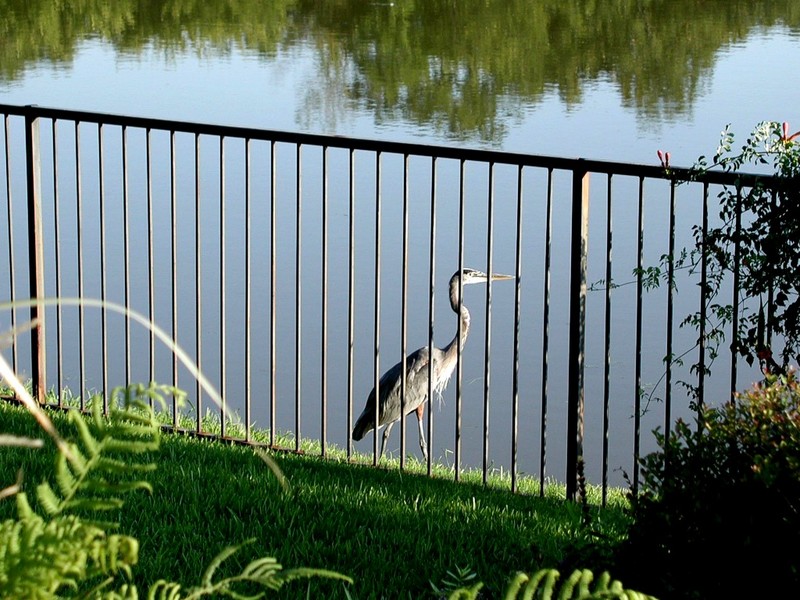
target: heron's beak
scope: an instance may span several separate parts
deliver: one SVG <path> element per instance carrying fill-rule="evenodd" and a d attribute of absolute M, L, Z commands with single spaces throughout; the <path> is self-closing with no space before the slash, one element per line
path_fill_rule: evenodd
<path fill-rule="evenodd" d="M 494 273 L 496 274 L 491 274 L 490 278 L 492 281 L 497 280 L 502 280 L 515 279 L 515 275 L 499 274 L 498 274 Z"/>

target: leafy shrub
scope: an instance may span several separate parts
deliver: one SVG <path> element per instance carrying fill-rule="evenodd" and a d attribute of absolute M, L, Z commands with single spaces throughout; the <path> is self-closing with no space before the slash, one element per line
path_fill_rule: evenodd
<path fill-rule="evenodd" d="M 92 402 L 92 415 L 88 421 L 76 410 L 69 412 L 69 421 L 76 426 L 78 441 L 60 446 L 56 461 L 56 487 L 44 482 L 37 487 L 36 494 L 40 514 L 33 509 L 25 492 L 16 492 L 17 518 L 0 522 L 0 598 L 19 598 L 44 599 L 70 597 L 121 599 L 139 597 L 136 588 L 128 582 L 139 555 L 139 541 L 131 536 L 109 532 L 119 525 L 105 517 L 123 506 L 122 494 L 139 489 L 153 490 L 140 475 L 155 468 L 155 464 L 136 460 L 159 448 L 161 429 L 149 401 L 163 402 L 163 395 L 178 393 L 172 388 L 152 384 L 148 387 L 137 385 L 113 391 L 109 419 L 101 415 L 102 402 Z M 329 577 L 350 581 L 347 577 L 329 571 L 310 569 L 284 570 L 271 556 L 254 560 L 238 574 L 227 578 L 213 579 L 220 564 L 239 550 L 242 546 L 230 546 L 222 551 L 206 570 L 199 587 L 183 589 L 180 584 L 161 580 L 150 586 L 148 598 L 176 600 L 212 596 L 260 598 L 291 580 L 316 576 Z"/>
<path fill-rule="evenodd" d="M 556 569 L 542 569 L 532 575 L 519 572 L 512 577 L 502 598 L 506 600 L 556 597 L 562 600 L 656 600 L 649 596 L 630 590 L 626 590 L 619 581 L 612 579 L 606 571 L 595 581 L 592 571 L 585 569 L 577 569 L 566 579 L 559 583 L 560 573 Z M 477 583 L 472 586 L 455 590 L 449 595 L 448 600 L 474 600 L 478 598 L 483 584 Z"/>
<path fill-rule="evenodd" d="M 775 369 L 765 330 L 782 337 L 784 346 L 781 352 L 784 365 L 800 355 L 800 246 L 797 242 L 800 230 L 800 132 L 789 134 L 788 124 L 766 121 L 757 125 L 740 148 L 734 150 L 734 135 L 728 127 L 724 130 L 717 150 L 710 162 L 702 156 L 691 172 L 693 177 L 702 178 L 705 172 L 714 169 L 736 173 L 757 169 L 769 171 L 773 177 L 769 181 L 761 177 L 738 181 L 735 186 L 726 187 L 718 194 L 720 224 L 704 232 L 700 224 L 694 227 L 696 250 L 690 254 L 692 268 L 699 268 L 703 259 L 707 261 L 706 292 L 711 300 L 724 293 L 726 275 L 738 276 L 742 298 L 756 300 L 766 311 L 741 303 L 734 349 L 752 363 L 756 357 L 771 370 Z M 724 306 L 712 302 L 708 307 L 721 322 L 705 331 L 711 344 L 724 337 L 723 328 L 734 317 L 730 303 Z M 693 315 L 686 323 L 700 324 L 699 315 Z"/>
<path fill-rule="evenodd" d="M 637 497 L 631 499 L 633 521 L 627 541 L 621 545 L 617 559 L 618 572 L 628 581 L 647 588 L 664 598 L 726 598 L 779 596 L 791 589 L 800 589 L 800 551 L 796 543 L 800 536 L 800 386 L 793 372 L 752 388 L 721 408 L 701 410 L 697 430 L 680 421 L 671 436 L 657 435 L 660 450 L 641 459 L 643 484 Z"/>
<path fill-rule="evenodd" d="M 764 121 L 757 125 L 739 148 L 735 148 L 735 137 L 729 126 L 724 129 L 716 151 L 710 159 L 702 155 L 690 170 L 671 169 L 669 153 L 657 152 L 666 175 L 678 184 L 707 179 L 709 172 L 720 171 L 736 175 L 733 184 L 723 186 L 717 194 L 717 222 L 692 226 L 694 247 L 661 256 L 660 264 L 634 269 L 645 289 L 650 290 L 665 284 L 674 287 L 673 269 L 688 269 L 691 274 L 702 274 L 703 306 L 685 317 L 679 325 L 694 327 L 699 333 L 695 346 L 705 344 L 704 358 L 691 366 L 691 372 L 708 374 L 726 339 L 730 338 L 730 349 L 752 365 L 757 359 L 763 373 L 784 374 L 789 362 L 800 360 L 800 244 L 796 243 L 800 235 L 800 131 L 790 135 L 788 123 Z M 728 300 L 732 281 L 737 285 L 736 304 Z M 693 383 L 684 380 L 682 384 L 695 396 L 700 391 Z M 664 359 L 680 364 L 688 349 L 677 356 L 669 356 Z M 604 284 L 621 285 L 600 280 L 593 287 Z M 772 343 L 783 345 L 774 353 Z"/>

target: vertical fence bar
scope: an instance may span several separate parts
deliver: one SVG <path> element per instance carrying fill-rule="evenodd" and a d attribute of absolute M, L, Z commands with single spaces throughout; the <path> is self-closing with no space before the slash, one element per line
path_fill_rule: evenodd
<path fill-rule="evenodd" d="M 401 290 L 401 375 L 401 384 L 400 397 L 401 401 L 400 422 L 400 469 L 405 469 L 406 439 L 406 420 L 407 366 L 407 318 L 408 296 L 408 180 L 409 176 L 408 171 L 409 157 L 406 153 L 403 158 L 403 188 L 402 211 L 402 223 Z M 432 403 L 428 406 L 430 411 Z M 431 360 L 428 365 L 433 365 Z"/>
<path fill-rule="evenodd" d="M 434 339 L 435 293 L 436 270 L 435 265 L 436 221 L 436 207 L 437 161 L 436 157 L 432 157 L 431 162 L 430 216 L 430 232 L 429 271 L 429 301 L 428 324 L 428 355 L 433 357 Z M 433 395 L 434 391 L 433 378 L 433 369 L 429 369 L 427 385 L 427 395 L 429 403 L 427 418 L 427 441 L 428 453 L 426 469 L 429 476 L 432 472 L 433 426 Z M 456 479 L 459 473 L 457 468 L 455 474 Z"/>
<path fill-rule="evenodd" d="M 462 319 L 460 317 L 463 296 L 462 273 L 464 266 L 464 242 L 466 193 L 465 188 L 465 162 L 462 158 L 460 162 L 459 181 L 459 208 L 458 241 L 458 308 L 457 330 L 459 341 L 462 337 L 463 333 Z M 455 441 L 454 465 L 455 471 L 455 481 L 459 481 L 462 455 L 461 447 L 462 443 L 462 378 L 463 372 L 461 346 L 460 342 L 457 346 L 456 376 Z"/>
<path fill-rule="evenodd" d="M 251 194 L 251 141 L 248 137 L 245 142 L 245 258 L 245 317 L 244 348 L 245 356 L 244 360 L 245 402 L 245 440 L 249 442 L 251 438 L 251 422 L 252 418 L 251 401 L 251 352 L 252 348 L 250 323 L 251 323 L 252 288 L 251 275 L 251 205 L 252 201 Z"/>
<path fill-rule="evenodd" d="M 83 218 L 80 137 L 81 122 L 76 121 L 74 125 L 75 129 L 76 209 L 76 232 L 77 254 L 78 261 L 77 270 L 79 297 L 84 298 L 83 255 L 83 243 L 82 226 Z M 82 304 L 78 307 L 79 376 L 80 409 L 85 411 L 86 407 L 85 351 L 84 328 L 84 308 Z"/>
<path fill-rule="evenodd" d="M 130 234 L 128 158 L 127 146 L 128 142 L 128 133 L 127 126 L 122 126 L 122 184 L 123 220 L 123 251 L 124 303 L 126 310 L 130 310 L 131 292 L 130 267 Z M 124 325 L 124 341 L 125 350 L 124 363 L 125 367 L 124 374 L 125 385 L 129 385 L 131 378 L 131 318 L 126 314 Z"/>
<path fill-rule="evenodd" d="M 194 143 L 194 153 L 195 221 L 194 225 L 195 233 L 195 349 L 197 366 L 202 372 L 202 238 L 201 215 L 200 140 L 199 134 L 195 134 Z M 203 393 L 202 385 L 199 378 L 197 378 L 196 387 L 196 431 L 201 434 L 203 427 L 202 419 Z"/>
<path fill-rule="evenodd" d="M 765 342 L 768 349 L 772 352 L 772 342 L 774 309 L 775 291 L 773 282 L 771 280 L 767 294 L 767 306 L 766 323 Z M 775 211 L 777 208 L 778 194 L 777 190 L 773 189 L 770 195 L 771 211 Z"/>
<path fill-rule="evenodd" d="M 612 309 L 611 298 L 613 286 L 612 271 L 613 225 L 612 184 L 612 176 L 610 173 L 607 178 L 606 251 L 605 288 L 604 309 L 604 364 L 603 397 L 602 470 L 602 505 L 606 507 L 608 488 L 609 437 L 610 421 L 610 384 L 611 340 L 611 325 Z"/>
<path fill-rule="evenodd" d="M 671 431 L 672 409 L 672 367 L 674 359 L 673 354 L 674 297 L 675 283 L 675 221 L 676 183 L 672 181 L 670 187 L 668 246 L 668 254 L 669 258 L 668 269 L 666 332 L 665 396 L 664 401 L 665 414 L 664 419 L 664 432 L 665 438 L 668 442 Z"/>
<path fill-rule="evenodd" d="M 276 229 L 277 183 L 276 142 L 272 140 L 270 158 L 271 162 L 270 171 L 270 283 L 269 301 L 270 327 L 269 352 L 270 374 L 269 408 L 270 416 L 270 438 L 269 443 L 272 448 L 276 445 L 276 375 L 277 371 L 276 360 L 276 275 L 277 268 L 276 253 Z"/>
<path fill-rule="evenodd" d="M 301 395 L 302 373 L 301 357 L 302 351 L 302 287 L 301 282 L 302 272 L 302 144 L 298 143 L 296 147 L 296 213 L 295 292 L 295 417 L 295 450 L 299 452 L 301 440 Z"/>
<path fill-rule="evenodd" d="M 381 290 L 380 279 L 381 245 L 381 153 L 379 150 L 376 154 L 375 213 L 375 235 L 374 298 L 374 388 L 375 392 L 374 399 L 375 406 L 374 415 L 373 458 L 373 465 L 378 465 L 378 438 L 380 407 L 380 346 L 379 342 L 380 334 L 380 294 Z"/>
<path fill-rule="evenodd" d="M 226 185 L 225 136 L 219 136 L 219 195 L 220 199 L 219 206 L 219 229 L 220 233 L 219 248 L 219 263 L 220 267 L 219 278 L 219 290 L 220 338 L 219 342 L 220 362 L 219 368 L 220 378 L 220 387 L 222 402 L 220 408 L 220 431 L 223 439 L 226 435 L 227 408 L 226 329 L 226 211 Z"/>
<path fill-rule="evenodd" d="M 731 401 L 735 402 L 734 394 L 737 388 L 738 359 L 739 337 L 739 316 L 740 302 L 739 298 L 740 282 L 741 250 L 739 244 L 736 244 L 734 251 L 732 303 L 731 340 L 731 357 L 730 384 L 729 388 Z M 737 186 L 736 214 L 735 221 L 735 228 L 737 239 L 739 239 L 741 230 L 742 204 L 742 192 L 741 187 Z"/>
<path fill-rule="evenodd" d="M 548 397 L 549 353 L 549 326 L 551 267 L 553 198 L 553 168 L 548 169 L 546 203 L 546 218 L 543 295 L 542 336 L 542 348 L 541 413 L 540 454 L 539 477 L 539 495 L 544 497 L 544 490 L 546 471 L 546 449 Z"/>
<path fill-rule="evenodd" d="M 348 198 L 349 202 L 348 229 L 348 326 L 347 381 L 347 454 L 348 461 L 352 458 L 353 450 L 353 442 L 351 433 L 353 429 L 353 381 L 354 359 L 354 325 L 355 277 L 355 225 L 354 150 L 350 147 L 348 155 Z"/>
<path fill-rule="evenodd" d="M 486 284 L 485 328 L 484 343 L 484 386 L 483 419 L 484 428 L 483 433 L 483 453 L 482 480 L 485 485 L 488 481 L 489 455 L 490 387 L 491 319 L 492 282 L 490 277 Z M 494 164 L 492 161 L 489 166 L 487 216 L 487 245 L 486 250 L 487 272 L 491 277 L 493 270 L 492 258 L 493 254 L 493 223 L 494 201 Z"/>
<path fill-rule="evenodd" d="M 638 203 L 637 262 L 636 293 L 635 342 L 635 370 L 634 425 L 633 470 L 633 489 L 634 495 L 638 490 L 638 483 L 641 429 L 642 365 L 641 355 L 642 337 L 642 330 L 643 262 L 644 230 L 644 177 L 639 177 Z"/>
<path fill-rule="evenodd" d="M 55 289 L 57 299 L 62 297 L 61 285 L 62 279 L 61 247 L 59 194 L 58 151 L 57 147 L 58 131 L 58 121 L 53 118 L 52 127 L 53 184 L 54 230 L 54 245 Z M 56 336 L 57 358 L 57 401 L 59 408 L 63 408 L 63 312 L 60 302 L 56 308 Z"/>
<path fill-rule="evenodd" d="M 706 244 L 708 232 L 708 213 L 709 183 L 703 183 L 702 214 L 701 280 L 700 285 L 700 317 L 698 343 L 698 372 L 697 405 L 698 414 L 704 403 L 704 394 L 706 371 L 706 333 L 705 329 L 707 314 L 708 283 L 707 274 L 707 259 Z"/>
<path fill-rule="evenodd" d="M 765 338 L 763 341 L 768 349 L 772 352 L 772 342 L 774 309 L 775 291 L 773 282 L 770 282 L 767 293 L 767 303 L 766 326 Z M 774 188 L 771 192 L 770 197 L 771 211 L 775 211 L 777 209 L 778 193 Z"/>
<path fill-rule="evenodd" d="M 107 297 L 106 256 L 106 247 L 105 222 L 106 218 L 105 201 L 104 153 L 103 136 L 103 123 L 98 125 L 98 172 L 100 247 L 99 259 L 100 265 L 101 301 L 105 302 Z M 101 317 L 101 358 L 103 402 L 104 415 L 108 415 L 108 405 L 110 390 L 108 383 L 108 350 L 107 327 L 107 312 L 105 306 L 100 309 Z"/>
<path fill-rule="evenodd" d="M 38 301 L 43 299 L 45 295 L 44 270 L 44 239 L 42 211 L 41 168 L 39 118 L 27 110 L 25 115 L 26 133 L 26 170 L 28 217 L 29 274 L 30 296 Z M 45 327 L 45 309 L 43 305 L 32 304 L 30 308 L 30 318 L 32 322 L 31 344 L 32 386 L 33 395 L 41 405 L 46 401 L 46 352 Z"/>
<path fill-rule="evenodd" d="M 522 217 L 523 195 L 523 168 L 520 164 L 517 169 L 516 243 L 515 254 L 515 288 L 514 311 L 513 356 L 512 391 L 512 431 L 511 454 L 511 491 L 517 493 L 518 447 L 519 382 L 519 360 L 520 340 L 521 306 L 522 247 L 522 236 L 523 232 Z"/>
<path fill-rule="evenodd" d="M 10 301 L 14 302 L 16 298 L 15 261 L 13 227 L 13 197 L 11 183 L 11 143 L 9 135 L 9 121 L 10 117 L 6 114 L 4 118 L 5 171 L 6 194 L 7 208 L 8 248 L 8 254 L 9 258 L 8 267 L 10 295 Z M 11 344 L 12 366 L 14 372 L 18 372 L 16 341 L 16 310 L 12 307 L 10 311 Z"/>
<path fill-rule="evenodd" d="M 171 237 L 171 310 L 172 338 L 174 342 L 178 344 L 178 257 L 177 248 L 178 244 L 177 233 L 177 162 L 175 141 L 176 133 L 173 129 L 170 133 L 170 215 Z M 176 389 L 179 385 L 178 376 L 178 354 L 172 351 L 172 384 Z M 172 413 L 173 427 L 177 429 L 179 425 L 177 399 L 172 397 Z"/>
<path fill-rule="evenodd" d="M 151 128 L 147 127 L 146 132 L 146 158 L 147 212 L 148 234 L 147 244 L 148 252 L 148 312 L 149 322 L 155 322 L 155 293 L 154 270 L 154 231 L 153 208 L 153 187 L 152 164 L 152 135 Z M 155 337 L 151 329 L 149 341 L 149 369 L 150 381 L 155 381 L 156 377 L 155 370 Z"/>
<path fill-rule="evenodd" d="M 323 457 L 327 456 L 327 431 L 328 427 L 327 418 L 327 357 L 328 335 L 327 323 L 328 319 L 328 185 L 328 148 L 324 146 L 322 158 L 322 172 L 323 184 L 322 193 L 322 276 L 321 289 L 322 303 L 321 326 L 321 422 L 320 426 L 321 436 L 321 453 Z"/>
<path fill-rule="evenodd" d="M 586 278 L 588 242 L 589 196 L 590 173 L 581 169 L 573 170 L 570 265 L 569 342 L 569 372 L 568 393 L 566 488 L 567 499 L 580 500 L 578 496 L 578 461 L 583 459 L 584 411 L 584 364 L 586 295 L 587 291 Z"/>

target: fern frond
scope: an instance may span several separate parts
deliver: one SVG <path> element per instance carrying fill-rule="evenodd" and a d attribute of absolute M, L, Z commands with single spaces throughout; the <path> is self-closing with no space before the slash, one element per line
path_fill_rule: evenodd
<path fill-rule="evenodd" d="M 138 562 L 139 544 L 138 539 L 124 535 L 111 535 L 99 540 L 95 540 L 89 552 L 91 558 L 94 564 L 94 570 L 102 574 L 124 572 L 130 579 L 132 575 L 131 566 Z"/>
<path fill-rule="evenodd" d="M 18 517 L 21 520 L 29 518 L 35 514 L 30 505 L 27 499 L 27 496 L 25 492 L 19 492 L 16 496 L 16 505 Z"/>
<path fill-rule="evenodd" d="M 267 577 L 281 570 L 281 565 L 277 563 L 276 559 L 272 557 L 263 557 L 263 558 L 255 560 L 248 564 L 242 572 L 242 576 L 255 578 L 262 577 Z"/>
<path fill-rule="evenodd" d="M 69 495 L 77 483 L 73 470 L 70 466 L 69 463 L 64 455 L 59 453 L 56 458 L 56 465 L 55 472 L 56 482 L 62 495 Z M 72 447 L 73 455 L 77 452 L 77 447 Z"/>
<path fill-rule="evenodd" d="M 147 599 L 150 600 L 180 600 L 181 596 L 180 594 L 181 588 L 180 584 L 163 580 L 159 580 L 149 588 Z"/>
<path fill-rule="evenodd" d="M 542 580 L 546 578 L 553 579 L 550 583 L 551 590 L 555 581 L 559 575 L 559 571 L 552 569 L 551 570 L 543 569 L 534 574 L 526 586 L 525 592 L 522 596 L 523 600 L 529 600 L 533 598 Z M 512 597 L 507 596 L 507 600 L 511 600 Z"/>
<path fill-rule="evenodd" d="M 68 421 L 77 428 L 79 436 L 81 442 L 88 452 L 89 457 L 97 455 L 100 450 L 98 442 L 92 434 L 84 418 L 78 410 L 71 410 L 68 414 Z M 97 423 L 97 416 L 93 414 L 95 422 L 95 427 L 102 430 L 102 419 L 100 424 Z M 96 411 L 96 402 L 93 405 L 93 411 Z"/>
<path fill-rule="evenodd" d="M 95 576 L 112 575 L 119 571 L 130 572 L 130 567 L 138 561 L 138 542 L 126 536 L 107 536 L 101 528 L 83 522 L 75 516 L 62 516 L 46 521 L 31 511 L 26 518 L 5 521 L 0 526 L 0 597 L 17 598 L 30 598 L 51 597 L 66 588 L 77 590 L 81 581 Z M 27 501 L 18 501 L 18 505 Z"/>
<path fill-rule="evenodd" d="M 324 569 L 310 568 L 294 568 L 278 573 L 271 577 L 271 581 L 275 582 L 279 585 L 273 589 L 277 589 L 284 584 L 294 580 L 316 577 L 339 580 L 353 584 L 353 579 L 340 573 Z"/>
<path fill-rule="evenodd" d="M 61 510 L 61 500 L 51 487 L 49 483 L 43 482 L 37 486 L 36 493 L 39 504 L 48 515 L 53 516 L 60 514 Z"/>
<path fill-rule="evenodd" d="M 255 540 L 251 538 L 241 544 L 234 546 L 228 546 L 218 553 L 206 569 L 201 580 L 201 584 L 205 587 L 212 587 L 212 583 L 213 577 L 216 571 L 222 563 L 246 545 L 253 543 Z"/>
<path fill-rule="evenodd" d="M 621 583 L 617 581 L 612 582 L 610 575 L 607 571 L 601 574 L 596 583 L 595 588 L 597 590 L 604 590 L 613 591 L 610 586 L 613 586 L 613 584 L 617 584 L 621 591 Z"/>
<path fill-rule="evenodd" d="M 573 591 L 578 584 L 582 577 L 584 571 L 576 570 L 570 576 L 561 586 L 558 598 L 560 600 L 568 600 L 573 597 Z"/>
<path fill-rule="evenodd" d="M 448 600 L 476 600 L 480 591 L 484 585 L 481 581 L 468 588 L 462 588 L 454 591 L 448 596 Z"/>
<path fill-rule="evenodd" d="M 129 404 L 125 413 L 117 412 L 109 418 L 109 423 L 113 425 L 119 423 L 124 423 L 132 425 L 148 426 L 152 423 L 153 417 L 149 405 L 137 402 Z"/>
<path fill-rule="evenodd" d="M 153 463 L 139 464 L 129 464 L 122 460 L 118 459 L 110 458 L 103 456 L 99 456 L 96 462 L 96 469 L 112 473 L 122 474 L 131 471 L 151 471 L 158 467 Z"/>
<path fill-rule="evenodd" d="M 127 584 L 123 584 L 118 590 L 101 591 L 114 582 L 114 578 L 109 578 L 94 590 L 80 597 L 93 600 L 138 600 L 139 596 L 136 586 Z"/>
<path fill-rule="evenodd" d="M 530 579 L 528 575 L 522 572 L 517 572 L 509 583 L 503 599 L 512 600 L 518 596 L 519 592 L 522 588 Z"/>
<path fill-rule="evenodd" d="M 115 405 L 110 407 L 108 420 L 103 414 L 100 398 L 95 397 L 91 404 L 91 416 L 87 419 L 76 410 L 70 411 L 68 418 L 77 430 L 77 442 L 69 445 L 69 456 L 59 452 L 56 464 L 56 490 L 47 483 L 37 487 L 37 498 L 44 512 L 50 516 L 60 515 L 66 510 L 83 510 L 106 511 L 117 509 L 122 505 L 120 494 L 140 489 L 152 491 L 151 485 L 136 475 L 157 468 L 153 462 L 132 462 L 127 457 L 153 452 L 159 448 L 161 432 L 153 411 L 147 403 L 141 401 L 149 392 L 147 388 L 137 385 L 123 392 L 117 390 L 117 397 L 123 396 L 124 406 Z M 157 393 L 166 388 L 155 386 Z"/>
<path fill-rule="evenodd" d="M 76 499 L 66 501 L 61 505 L 64 510 L 70 509 L 76 511 L 107 511 L 120 509 L 125 504 L 122 499 L 115 497 L 81 497 Z"/>
<path fill-rule="evenodd" d="M 552 569 L 541 569 L 531 576 L 521 572 L 516 573 L 510 581 L 503 596 L 504 600 L 514 600 L 518 598 L 525 600 L 539 599 L 544 600 L 552 600 L 554 594 L 558 593 L 557 600 L 656 600 L 650 596 L 630 590 L 625 590 L 619 581 L 613 580 L 606 571 L 598 578 L 592 590 L 591 584 L 594 579 L 593 571 L 587 569 L 574 571 L 558 588 L 559 571 Z M 476 585 L 469 588 L 464 587 L 451 593 L 448 600 L 475 599 L 480 588 Z"/>
<path fill-rule="evenodd" d="M 153 493 L 152 485 L 148 482 L 143 480 L 129 481 L 111 482 L 104 480 L 96 479 L 92 479 L 87 481 L 84 487 L 84 491 L 103 494 L 110 493 L 123 493 L 141 489 L 145 490 L 150 493 Z"/>
<path fill-rule="evenodd" d="M 238 584 L 254 585 L 270 590 L 278 590 L 286 583 L 298 579 L 321 577 L 341 580 L 352 584 L 352 578 L 335 572 L 322 569 L 300 568 L 283 571 L 281 566 L 274 558 L 268 557 L 258 558 L 247 565 L 240 574 L 214 582 L 213 577 L 220 565 L 243 547 L 255 541 L 251 539 L 241 544 L 227 547 L 220 552 L 209 565 L 202 578 L 200 587 L 189 589 L 183 600 L 193 600 L 205 596 L 221 595 L 239 599 L 255 599 L 263 597 L 263 592 L 249 595 L 236 589 Z M 177 595 L 178 587 L 170 587 L 166 582 L 160 581 L 151 589 L 148 597 L 152 600 L 172 600 L 181 596 Z M 170 592 L 174 595 L 165 595 Z"/>
<path fill-rule="evenodd" d="M 113 453 L 140 454 L 151 452 L 158 449 L 160 443 L 158 440 L 148 441 L 143 441 L 131 438 L 122 440 L 113 438 L 110 438 L 104 442 L 104 450 Z"/>
<path fill-rule="evenodd" d="M 528 586 L 531 587 L 531 595 L 535 594 L 538 589 L 538 584 L 543 582 L 544 586 L 542 589 L 542 600 L 551 600 L 555 589 L 556 582 L 560 576 L 560 573 L 554 569 L 544 570 L 543 577 L 539 579 L 536 587 Z M 526 589 L 526 595 L 528 592 Z"/>

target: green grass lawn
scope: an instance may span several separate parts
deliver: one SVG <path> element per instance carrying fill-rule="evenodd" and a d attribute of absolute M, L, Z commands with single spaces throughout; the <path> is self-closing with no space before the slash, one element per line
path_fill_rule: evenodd
<path fill-rule="evenodd" d="M 497 597 L 511 574 L 518 570 L 529 572 L 545 567 L 591 566 L 598 539 L 615 540 L 624 534 L 626 523 L 622 491 L 612 491 L 607 508 L 597 506 L 600 491 L 590 488 L 591 524 L 584 527 L 581 506 L 564 500 L 561 486 L 551 485 L 544 499 L 533 494 L 512 494 L 505 479 L 488 486 L 480 484 L 480 473 L 467 473 L 463 483 L 401 471 L 389 460 L 386 469 L 347 463 L 336 451 L 327 461 L 310 455 L 272 454 L 288 480 L 288 492 L 252 448 L 168 434 L 163 440 L 160 452 L 153 457 L 159 468 L 148 476 L 154 494 L 139 491 L 128 495 L 120 516 L 120 531 L 137 537 L 141 543 L 140 562 L 134 576 L 141 591 L 160 578 L 194 586 L 217 553 L 227 546 L 255 539 L 221 569 L 229 575 L 260 555 L 274 556 L 285 567 L 315 567 L 333 570 L 354 578 L 354 585 L 320 579 L 290 583 L 276 596 L 286 598 L 434 598 L 431 582 L 441 586 L 450 571 L 465 570 L 485 583 L 486 597 Z M 0 453 L 0 487 L 11 484 L 21 467 L 25 489 L 32 498 L 35 485 L 44 478 L 52 480 L 54 448 L 49 443 L 44 450 L 5 448 Z M 24 410 L 0 401 L 0 432 L 45 437 Z M 0 515 L 4 519 L 15 516 L 13 500 L 0 502 Z M 68 425 L 59 412 L 52 416 L 62 435 L 71 436 Z M 522 490 L 538 490 L 538 480 L 522 482 Z"/>

